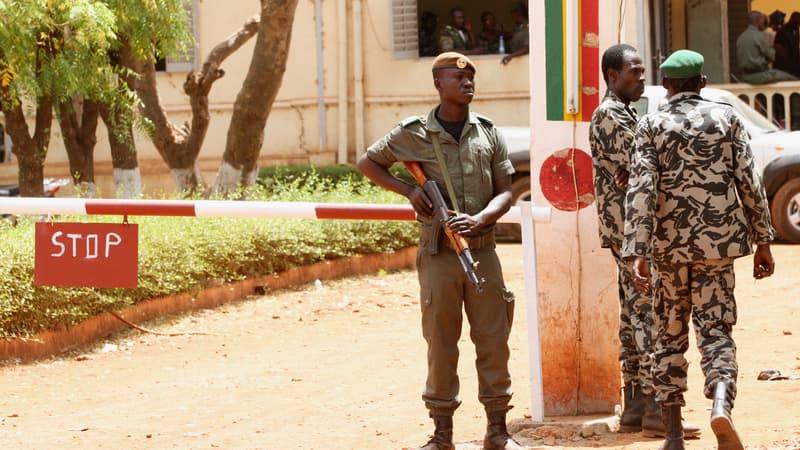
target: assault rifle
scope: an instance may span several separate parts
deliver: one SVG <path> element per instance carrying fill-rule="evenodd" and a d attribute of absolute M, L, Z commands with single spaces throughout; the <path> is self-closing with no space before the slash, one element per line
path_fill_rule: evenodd
<path fill-rule="evenodd" d="M 403 163 L 410 174 L 414 177 L 433 204 L 433 232 L 430 238 L 430 248 L 432 248 L 432 254 L 436 254 L 442 229 L 444 231 L 452 247 L 455 251 L 464 272 L 478 293 L 482 292 L 482 280 L 477 277 L 477 270 L 478 262 L 474 261 L 467 242 L 462 236 L 450 230 L 446 223 L 451 214 L 441 193 L 435 181 L 428 180 L 418 162 L 407 161 Z"/>

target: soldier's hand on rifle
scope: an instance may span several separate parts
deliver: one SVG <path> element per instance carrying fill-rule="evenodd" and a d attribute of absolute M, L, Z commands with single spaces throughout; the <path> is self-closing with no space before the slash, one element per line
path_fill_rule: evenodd
<path fill-rule="evenodd" d="M 453 215 L 449 220 L 448 218 L 447 225 L 451 231 L 463 236 L 471 236 L 477 233 L 483 226 L 476 217 L 465 214 Z"/>
<path fill-rule="evenodd" d="M 409 201 L 417 213 L 426 217 L 431 217 L 433 214 L 433 206 L 432 202 L 422 188 L 419 187 L 415 187 L 408 196 Z"/>

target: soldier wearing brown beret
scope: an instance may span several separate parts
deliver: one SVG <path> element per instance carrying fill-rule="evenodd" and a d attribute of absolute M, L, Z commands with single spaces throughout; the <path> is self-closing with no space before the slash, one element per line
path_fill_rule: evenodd
<path fill-rule="evenodd" d="M 417 258 L 423 335 L 428 345 L 428 373 L 422 398 L 436 427 L 432 439 L 420 450 L 453 450 L 453 414 L 459 406 L 458 349 L 464 310 L 470 325 L 470 336 L 476 349 L 480 401 L 489 419 L 483 445 L 486 450 L 523 449 L 507 432 L 506 417 L 512 393 L 508 362 L 510 354 L 508 342 L 514 311 L 514 294 L 505 287 L 500 263 L 495 250 L 494 225 L 511 206 L 511 176 L 514 170 L 508 158 L 506 144 L 490 119 L 470 111 L 469 106 L 475 94 L 476 65 L 464 54 L 445 51 L 434 60 L 432 68 L 434 85 L 438 92 L 440 103 L 425 116 L 413 116 L 403 121 L 384 137 L 369 147 L 358 163 L 360 171 L 381 186 L 406 197 L 415 209 L 420 225 L 420 245 Z M 427 178 L 436 182 L 450 209 L 457 212 L 445 222 L 449 229 L 467 239 L 480 276 L 484 279 L 482 292 L 477 292 L 464 274 L 457 255 L 444 238 L 433 244 L 430 236 L 439 224 L 431 222 L 432 203 L 423 190 L 392 175 L 388 169 L 392 164 L 404 161 L 418 161 Z"/>

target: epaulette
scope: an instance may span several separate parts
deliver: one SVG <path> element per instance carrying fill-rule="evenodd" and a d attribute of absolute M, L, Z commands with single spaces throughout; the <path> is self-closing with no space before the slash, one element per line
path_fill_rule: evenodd
<path fill-rule="evenodd" d="M 401 127 L 406 127 L 417 122 L 422 122 L 423 120 L 422 116 L 416 115 L 418 116 L 411 116 L 401 121 L 399 125 Z"/>
<path fill-rule="evenodd" d="M 494 126 L 493 120 L 487 117 L 477 113 L 474 113 L 477 118 L 486 125 L 490 127 Z"/>

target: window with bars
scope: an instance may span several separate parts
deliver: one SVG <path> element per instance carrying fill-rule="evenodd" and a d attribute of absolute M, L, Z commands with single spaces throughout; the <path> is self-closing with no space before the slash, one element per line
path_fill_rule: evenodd
<path fill-rule="evenodd" d="M 398 59 L 414 58 L 418 57 L 418 39 L 417 12 L 417 0 L 392 0 L 391 10 L 392 18 L 392 44 L 393 58 Z"/>
<path fill-rule="evenodd" d="M 181 50 L 175 56 L 159 59 L 156 63 L 156 70 L 171 73 L 189 72 L 199 68 L 199 50 L 197 44 L 199 40 L 198 18 L 199 0 L 192 0 L 186 3 L 189 23 L 193 34 L 195 38 L 195 43 L 186 47 L 185 52 Z"/>

